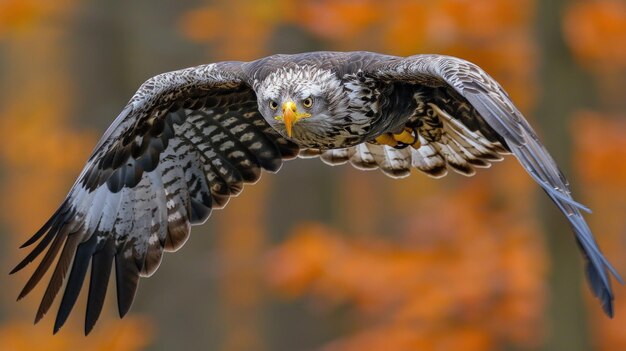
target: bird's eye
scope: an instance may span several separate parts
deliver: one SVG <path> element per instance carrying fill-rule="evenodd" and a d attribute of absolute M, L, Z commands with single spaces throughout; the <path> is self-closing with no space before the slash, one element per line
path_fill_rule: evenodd
<path fill-rule="evenodd" d="M 277 110 L 278 106 L 278 103 L 277 102 L 272 100 L 272 101 L 269 102 L 269 107 L 273 110 Z"/>
<path fill-rule="evenodd" d="M 302 103 L 304 107 L 309 108 L 313 105 L 313 101 L 312 98 L 309 97 L 305 99 L 302 102 Z"/>

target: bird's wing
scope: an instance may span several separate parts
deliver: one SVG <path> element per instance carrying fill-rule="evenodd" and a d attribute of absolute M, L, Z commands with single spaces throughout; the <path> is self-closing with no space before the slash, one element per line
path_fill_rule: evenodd
<path fill-rule="evenodd" d="M 366 143 L 349 148 L 321 152 L 321 159 L 331 164 L 342 163 L 349 161 L 359 168 L 381 168 L 386 174 L 396 177 L 407 176 L 413 167 L 436 177 L 446 175 L 446 165 L 461 174 L 472 175 L 475 167 L 487 167 L 490 162 L 500 160 L 502 154 L 513 153 L 530 175 L 543 189 L 567 218 L 575 233 L 580 247 L 587 260 L 587 274 L 594 294 L 602 301 L 604 310 L 611 317 L 613 313 L 613 295 L 607 269 L 621 282 L 619 275 L 599 250 L 590 229 L 580 211 L 588 209 L 573 199 L 567 181 L 531 127 L 499 84 L 479 67 L 469 62 L 457 58 L 437 55 L 418 55 L 402 59 L 392 60 L 386 59 L 369 67 L 364 73 L 385 83 L 406 84 L 415 89 L 415 97 L 423 106 L 416 105 L 416 109 L 423 108 L 426 113 L 415 120 L 407 122 L 407 127 L 417 128 L 420 145 L 399 150 L 389 146 Z M 302 154 L 316 154 L 315 150 L 303 150 Z M 429 135 L 434 131 L 437 135 Z"/>
<path fill-rule="evenodd" d="M 239 76 L 241 64 L 232 62 L 200 66 L 156 76 L 143 84 L 100 141 L 78 179 L 57 211 L 48 221 L 23 247 L 35 244 L 33 250 L 14 268 L 13 273 L 23 268 L 37 257 L 43 254 L 42 260 L 20 294 L 20 299 L 30 292 L 59 256 L 36 316 L 36 322 L 47 312 L 70 271 L 54 327 L 55 332 L 64 324 L 77 299 L 90 263 L 91 271 L 84 332 L 89 333 L 100 314 L 113 264 L 115 269 L 119 315 L 125 316 L 133 300 L 139 277 L 151 275 L 159 266 L 163 251 L 174 251 L 181 247 L 188 237 L 191 225 L 205 222 L 213 208 L 222 208 L 231 196 L 235 196 L 242 190 L 243 184 L 257 181 L 263 169 L 272 172 L 278 171 L 284 159 L 296 157 L 298 146 L 281 137 L 267 124 L 258 111 L 255 93 Z"/>
<path fill-rule="evenodd" d="M 489 168 L 493 162 L 501 161 L 504 155 L 511 153 L 498 139 L 488 139 L 478 130 L 472 130 L 445 110 L 446 108 L 431 102 L 422 107 L 423 115 L 414 115 L 417 119 L 411 122 L 419 122 L 421 125 L 411 127 L 411 123 L 407 123 L 406 130 L 411 132 L 416 142 L 413 146 L 401 147 L 394 147 L 373 142 L 362 143 L 352 147 L 326 150 L 302 149 L 299 157 L 319 156 L 326 164 L 333 165 L 349 163 L 358 169 L 365 170 L 379 169 L 392 178 L 404 178 L 410 175 L 412 169 L 416 169 L 434 178 L 440 178 L 446 176 L 449 169 L 466 176 L 471 176 L 476 173 L 475 168 Z M 425 123 L 426 118 L 432 120 L 433 116 L 438 124 L 434 126 Z M 430 137 L 428 132 L 429 128 L 439 133 L 436 138 Z"/>

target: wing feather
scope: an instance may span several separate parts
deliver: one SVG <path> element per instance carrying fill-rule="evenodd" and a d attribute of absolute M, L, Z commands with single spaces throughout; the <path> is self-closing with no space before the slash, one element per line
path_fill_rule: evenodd
<path fill-rule="evenodd" d="M 78 297 L 83 284 L 90 261 L 95 252 L 97 241 L 97 235 L 92 235 L 92 237 L 86 241 L 78 245 L 68 280 L 55 321 L 54 330 L 55 334 L 64 324 L 73 308 Z"/>
<path fill-rule="evenodd" d="M 109 236 L 101 249 L 95 252 L 91 260 L 91 271 L 88 296 L 85 318 L 85 334 L 88 334 L 93 328 L 100 315 L 103 306 L 113 262 L 115 255 L 115 241 Z M 60 327 L 55 326 L 55 331 Z"/>
<path fill-rule="evenodd" d="M 411 57 L 391 59 L 387 56 L 358 53 L 357 58 L 367 57 L 368 62 L 379 60 L 365 69 L 364 73 L 388 85 L 403 83 L 414 87 L 418 107 L 420 102 L 432 108 L 430 118 L 438 118 L 440 123 L 434 124 L 440 128 L 438 135 L 418 135 L 421 146 L 411 149 L 411 166 L 436 178 L 446 175 L 448 167 L 463 175 L 473 175 L 476 167 L 488 167 L 492 162 L 502 160 L 502 155 L 511 153 L 517 158 L 528 173 L 542 188 L 566 217 L 572 227 L 587 263 L 587 275 L 594 294 L 601 300 L 604 310 L 611 317 L 613 313 L 613 295 L 608 274 L 612 275 L 622 282 L 621 278 L 599 249 L 581 212 L 590 210 L 573 199 L 566 179 L 531 127 L 498 83 L 476 65 L 457 58 L 437 55 L 419 55 Z M 386 175 L 395 176 L 394 165 L 398 159 L 393 147 L 363 143 L 340 151 L 318 151 L 326 162 L 332 164 L 340 164 L 344 161 L 334 155 L 352 154 L 351 163 L 359 169 L 380 168 Z M 410 124 L 413 120 L 409 118 L 406 127 L 415 128 Z"/>
<path fill-rule="evenodd" d="M 200 66 L 156 76 L 143 84 L 101 139 L 66 199 L 51 217 L 22 247 L 35 246 L 11 272 L 16 273 L 42 254 L 42 259 L 18 297 L 22 298 L 34 288 L 57 259 L 56 265 L 36 316 L 36 322 L 47 312 L 70 272 L 54 326 L 55 333 L 65 323 L 80 292 L 90 263 L 91 269 L 85 327 L 86 334 L 91 331 L 101 312 L 111 271 L 114 264 L 119 315 L 124 316 L 130 308 L 141 276 L 149 276 L 159 267 L 163 251 L 175 251 L 183 245 L 189 236 L 191 225 L 205 222 L 213 209 L 225 206 L 229 199 L 242 191 L 244 184 L 257 181 L 263 170 L 276 172 L 286 158 L 319 156 L 328 164 L 350 163 L 358 169 L 380 169 L 390 177 L 406 177 L 413 167 L 434 177 L 443 177 L 449 168 L 466 175 L 473 175 L 475 167 L 487 167 L 510 151 L 567 217 L 588 262 L 587 272 L 594 294 L 600 298 L 607 314 L 613 314 L 613 297 L 607 271 L 622 280 L 600 251 L 580 211 L 588 209 L 571 198 L 567 181 L 532 129 L 501 87 L 481 69 L 471 63 L 447 56 L 425 55 L 403 58 L 361 52 L 352 54 L 328 53 L 276 56 L 246 64 L 230 62 Z M 279 135 L 260 115 L 249 77 L 263 76 L 290 57 L 301 64 L 317 64 L 340 73 L 356 69 L 384 83 L 401 83 L 418 89 L 437 90 L 445 99 L 417 91 L 413 97 L 425 98 L 432 111 L 431 118 L 439 118 L 440 137 L 418 134 L 420 146 L 399 149 L 367 142 L 350 147 L 331 150 L 308 149 L 300 151 L 295 144 Z M 447 102 L 457 104 L 452 110 Z"/>
<path fill-rule="evenodd" d="M 120 318 L 126 315 L 132 304 L 138 286 L 140 269 L 133 255 L 132 243 L 127 241 L 117 252 L 114 258 L 115 261 L 116 283 L 118 310 Z M 86 324 L 85 328 L 88 329 Z"/>
<path fill-rule="evenodd" d="M 444 111 L 446 106 L 437 104 L 439 115 L 446 120 L 446 126 L 456 128 L 461 127 L 464 131 L 460 133 L 449 133 L 453 139 L 461 144 L 465 141 L 476 147 L 474 151 L 483 151 L 481 145 L 492 151 L 491 147 L 482 140 L 503 141 L 501 146 L 513 153 L 533 179 L 539 184 L 570 222 L 587 262 L 587 274 L 594 293 L 602 302 L 604 310 L 611 317 L 613 313 L 613 295 L 608 275 L 610 273 L 621 282 L 620 276 L 600 251 L 580 210 L 588 211 L 588 208 L 575 201 L 571 196 L 568 182 L 529 124 L 511 101 L 507 94 L 496 81 L 476 65 L 460 59 L 447 56 L 433 55 L 418 55 L 393 61 L 385 60 L 371 69 L 371 74 L 387 82 L 403 82 L 417 86 L 435 89 L 452 89 L 446 97 L 454 103 L 467 104 L 475 110 L 476 114 L 464 114 L 456 119 Z M 438 144 L 438 152 L 444 154 L 447 162 L 453 166 L 460 165 L 454 153 Z M 485 138 L 478 137 L 470 132 L 481 132 Z M 482 126 L 476 131 L 475 125 Z M 494 150 L 500 153 L 504 150 Z"/>
<path fill-rule="evenodd" d="M 100 141 L 66 199 L 54 214 L 24 246 L 37 245 L 10 273 L 15 273 L 43 254 L 42 260 L 18 297 L 23 298 L 39 283 L 56 259 L 56 265 L 36 316 L 36 323 L 46 314 L 67 279 L 67 283 L 55 321 L 54 333 L 62 327 L 74 306 L 84 282 L 89 263 L 91 268 L 85 320 L 85 334 L 91 331 L 100 315 L 114 264 L 118 307 L 121 318 L 127 313 L 133 301 L 140 277 L 152 275 L 160 264 L 163 251 L 174 251 L 180 248 L 189 236 L 191 225 L 202 223 L 208 218 L 213 208 L 222 208 L 230 197 L 242 192 L 243 184 L 258 181 L 262 170 L 276 172 L 284 160 L 298 155 L 298 147 L 280 136 L 268 125 L 257 110 L 256 95 L 242 74 L 240 63 L 223 63 L 202 66 L 164 74 L 145 82 Z"/>
<path fill-rule="evenodd" d="M 54 299 L 60 290 L 67 272 L 71 263 L 80 239 L 80 235 L 73 234 L 68 237 L 59 258 L 55 269 L 50 280 L 36 314 L 35 323 L 37 323 L 48 311 L 51 306 Z"/>
<path fill-rule="evenodd" d="M 350 159 L 350 163 L 358 169 L 365 170 L 370 170 L 379 167 L 371 152 L 368 145 L 366 143 L 362 143 L 352 148 L 354 152 L 352 157 Z"/>
<path fill-rule="evenodd" d="M 412 166 L 434 178 L 440 178 L 447 175 L 446 161 L 434 146 L 423 137 L 419 135 L 419 139 L 421 146 L 418 148 L 412 148 Z"/>

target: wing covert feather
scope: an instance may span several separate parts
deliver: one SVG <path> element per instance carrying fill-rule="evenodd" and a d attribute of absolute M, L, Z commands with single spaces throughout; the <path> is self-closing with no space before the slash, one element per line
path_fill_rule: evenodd
<path fill-rule="evenodd" d="M 21 299 L 40 281 L 57 256 L 58 260 L 36 316 L 36 323 L 48 312 L 69 271 L 69 275 L 54 326 L 55 333 L 62 327 L 69 315 L 81 290 L 90 262 L 91 270 L 85 324 L 85 334 L 91 331 L 101 312 L 111 272 L 114 265 L 119 315 L 125 315 L 132 304 L 140 276 L 149 276 L 159 267 L 163 251 L 176 251 L 188 238 L 191 225 L 202 223 L 208 218 L 213 208 L 222 208 L 230 196 L 235 196 L 242 190 L 243 184 L 258 181 L 262 170 L 277 172 L 283 160 L 295 157 L 299 147 L 280 136 L 267 124 L 258 111 L 255 93 L 242 76 L 241 63 L 226 62 L 195 67 L 159 75 L 143 84 L 98 143 L 87 164 L 65 200 L 48 222 L 23 247 L 38 244 L 12 272 L 18 271 L 45 252 L 43 259 L 20 294 Z"/>
<path fill-rule="evenodd" d="M 587 262 L 587 274 L 594 293 L 601 301 L 607 315 L 613 314 L 613 296 L 608 273 L 621 278 L 600 251 L 580 211 L 588 209 L 572 198 L 567 181 L 528 123 L 499 84 L 476 65 L 451 56 L 423 55 L 401 58 L 365 52 L 351 53 L 309 53 L 291 56 L 277 55 L 249 63 L 225 62 L 189 68 L 156 76 L 144 83 L 102 137 L 67 197 L 52 216 L 22 247 L 35 246 L 10 273 L 18 272 L 39 256 L 43 257 L 17 299 L 25 297 L 58 260 L 36 315 L 36 322 L 47 313 L 63 284 L 67 281 L 53 330 L 58 331 L 67 319 L 83 286 L 89 263 L 91 268 L 84 333 L 89 333 L 100 315 L 110 275 L 114 265 L 119 315 L 124 316 L 131 306 L 140 276 L 150 276 L 159 267 L 163 251 L 177 251 L 189 237 L 191 225 L 204 222 L 213 210 L 225 206 L 230 197 L 240 194 L 244 184 L 258 181 L 262 171 L 277 172 L 284 160 L 296 157 L 300 151 L 297 145 L 279 135 L 260 115 L 249 77 L 262 77 L 278 65 L 309 64 L 331 69 L 337 74 L 361 71 L 385 83 L 399 83 L 442 90 L 446 100 L 471 107 L 468 113 L 457 115 L 438 102 L 430 105 L 442 123 L 443 136 L 435 141 L 423 134 L 419 135 L 420 147 L 400 149 L 369 143 L 332 150 L 304 149 L 300 157 L 319 157 L 328 164 L 350 163 L 360 169 L 382 169 L 387 175 L 398 178 L 408 176 L 412 167 L 436 177 L 443 177 L 449 168 L 466 175 L 474 174 L 474 167 L 487 167 L 509 150 L 569 220 Z"/>
<path fill-rule="evenodd" d="M 390 62 L 383 62 L 372 69 L 370 73 L 380 79 L 388 81 L 399 81 L 431 87 L 451 87 L 478 112 L 477 118 L 484 120 L 490 128 L 498 134 L 529 174 L 542 188 L 566 217 L 572 227 L 587 262 L 587 273 L 593 292 L 602 302 L 604 310 L 611 317 L 613 313 L 613 295 L 608 275 L 608 271 L 621 282 L 621 277 L 600 251 L 586 222 L 580 211 L 589 211 L 586 207 L 575 201 L 571 196 L 568 182 L 529 124 L 522 115 L 499 84 L 479 67 L 467 61 L 453 57 L 437 55 L 417 55 Z"/>

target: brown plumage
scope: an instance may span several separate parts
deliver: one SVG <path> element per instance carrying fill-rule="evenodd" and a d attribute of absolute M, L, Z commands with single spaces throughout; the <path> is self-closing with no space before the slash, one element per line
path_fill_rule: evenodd
<path fill-rule="evenodd" d="M 141 276 L 149 276 L 158 268 L 164 251 L 177 251 L 189 237 L 191 225 L 204 223 L 214 209 L 223 208 L 231 197 L 241 193 L 244 184 L 256 182 L 263 171 L 278 172 L 283 161 L 297 157 L 320 157 L 323 162 L 334 165 L 348 162 L 360 169 L 380 169 L 392 178 L 407 177 L 413 168 L 434 177 L 443 177 L 449 169 L 469 176 L 512 153 L 569 220 L 587 262 L 587 271 L 594 294 L 600 299 L 607 314 L 612 315 L 614 309 L 609 274 L 618 275 L 599 250 L 580 211 L 587 209 L 572 199 L 566 180 L 531 128 L 500 86 L 479 67 L 461 59 L 436 55 L 420 55 L 404 58 L 365 52 L 341 53 L 319 52 L 294 55 L 277 55 L 250 62 L 225 62 L 200 66 L 158 75 L 143 84 L 101 139 L 66 199 L 45 225 L 22 246 L 36 246 L 11 273 L 19 271 L 45 251 L 43 258 L 20 294 L 20 299 L 29 293 L 59 257 L 36 316 L 37 322 L 46 314 L 63 284 L 67 280 L 54 328 L 55 333 L 64 324 L 74 306 L 91 263 L 85 329 L 88 334 L 100 316 L 113 264 L 119 313 L 123 317 L 130 308 Z"/>

